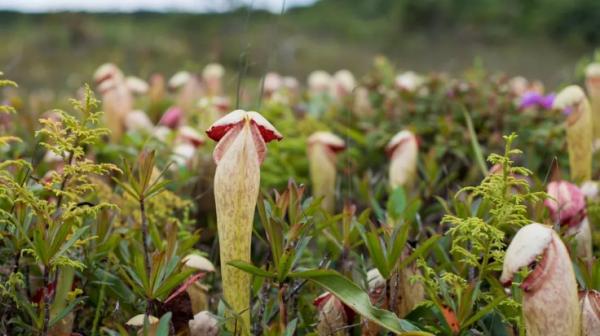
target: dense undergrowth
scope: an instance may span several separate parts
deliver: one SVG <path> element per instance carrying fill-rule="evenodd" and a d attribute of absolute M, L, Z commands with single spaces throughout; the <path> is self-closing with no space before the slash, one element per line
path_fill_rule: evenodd
<path fill-rule="evenodd" d="M 199 134 L 232 109 L 236 98 L 225 95 L 206 73 L 202 80 L 193 76 L 168 94 L 157 80 L 140 95 L 110 96 L 121 84 L 117 75 L 108 89 L 99 84 L 103 106 L 89 87 L 83 86 L 67 111 L 49 110 L 38 114 L 39 97 L 20 97 L 17 88 L 5 88 L 5 103 L 0 114 L 0 333 L 8 335 L 126 335 L 131 333 L 198 335 L 232 334 L 295 335 L 378 335 L 389 331 L 411 335 L 524 335 L 529 322 L 523 305 L 529 292 L 520 286 L 543 261 L 539 255 L 515 275 L 512 286 L 500 282 L 507 248 L 518 231 L 534 222 L 552 224 L 572 252 L 582 247 L 547 202 L 557 198 L 548 183 L 572 179 L 566 133 L 565 110 L 543 102 L 543 85 L 474 69 L 456 78 L 441 73 L 424 77 L 406 73 L 400 78 L 387 60 L 380 57 L 356 86 L 336 77 L 319 86 L 315 79 L 307 91 L 266 81 L 258 111 L 273 125 L 245 116 L 247 125 L 259 125 L 256 132 L 273 127 L 285 138 L 269 144 L 264 132 L 253 138 L 253 146 L 268 146 L 260 170 L 260 191 L 252 224 L 251 260 L 234 260 L 227 265 L 251 274 L 251 305 L 240 311 L 222 299 L 222 272 L 211 264 L 219 265 L 219 250 L 236 248 L 236 241 L 219 246 L 213 180 L 217 163 L 227 162 L 227 151 Z M 580 290 L 600 289 L 600 269 L 594 257 L 570 253 Z M 576 215 L 585 214 L 594 233 L 591 245 L 597 246 L 598 199 L 593 181 L 580 191 L 588 196 Z M 190 103 L 185 88 L 193 80 L 201 82 Z M 403 129 L 414 135 L 394 143 L 394 135 Z M 230 169 L 244 174 L 252 169 L 246 162 Z M 241 106 L 252 106 L 255 97 L 240 96 Z M 595 181 L 599 175 L 595 159 L 588 176 Z M 524 98 L 534 92 L 540 99 L 531 104 Z M 214 140 L 227 142 L 213 131 L 207 133 Z M 1 86 L 17 86 L 13 82 L 2 80 Z M 237 129 L 234 123 L 224 133 Z"/>

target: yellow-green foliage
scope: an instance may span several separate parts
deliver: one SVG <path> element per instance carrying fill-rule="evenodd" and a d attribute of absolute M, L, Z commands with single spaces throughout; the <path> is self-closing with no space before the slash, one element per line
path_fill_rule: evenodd
<path fill-rule="evenodd" d="M 504 155 L 493 154 L 489 156 L 488 161 L 497 167 L 478 186 L 462 188 L 456 196 L 464 192 L 468 194 L 465 202 L 457 206 L 458 213 L 445 215 L 441 222 L 451 225 L 446 234 L 451 239 L 450 251 L 455 267 L 437 271 L 421 259 L 418 264 L 424 274 L 416 278 L 424 283 L 432 301 L 439 306 L 451 306 L 466 325 L 473 322 L 477 312 L 470 309 L 476 304 L 482 304 L 491 309 L 496 309 L 501 312 L 504 319 L 521 325 L 520 304 L 514 299 L 505 295 L 502 288 L 498 286 L 494 274 L 502 269 L 505 246 L 505 230 L 520 227 L 529 223 L 528 206 L 546 198 L 545 192 L 531 192 L 526 177 L 532 173 L 525 168 L 513 166 L 512 156 L 522 154 L 519 150 L 510 148 L 517 135 L 504 136 L 506 143 Z"/>
<path fill-rule="evenodd" d="M 13 141 L 19 141 L 19 138 L 12 136 L 6 136 L 0 135 L 0 146 L 5 146 L 8 142 Z M 4 105 L 0 104 L 0 114 L 3 113 L 13 114 L 16 113 L 15 109 L 11 106 Z M 10 86 L 17 87 L 17 85 L 14 81 L 0 79 L 0 88 L 3 87 Z M 1 73 L 0 71 L 0 78 L 3 74 L 2 71 Z"/>

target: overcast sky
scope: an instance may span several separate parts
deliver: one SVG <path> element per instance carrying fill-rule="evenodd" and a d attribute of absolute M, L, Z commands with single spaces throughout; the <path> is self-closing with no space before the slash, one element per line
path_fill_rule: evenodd
<path fill-rule="evenodd" d="M 59 11 L 69 10 L 74 11 L 117 11 L 128 12 L 140 10 L 157 11 L 209 12 L 222 12 L 243 5 L 251 5 L 255 8 L 267 9 L 274 12 L 280 12 L 283 0 L 0 0 L 0 10 L 4 9 L 17 10 L 27 12 L 36 12 Z M 318 0 L 286 0 L 286 8 L 297 6 L 310 5 Z"/>

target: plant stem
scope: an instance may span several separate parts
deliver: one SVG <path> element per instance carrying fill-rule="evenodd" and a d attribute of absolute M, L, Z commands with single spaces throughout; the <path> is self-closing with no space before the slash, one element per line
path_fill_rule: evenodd
<path fill-rule="evenodd" d="M 69 179 L 69 175 L 65 175 L 62 181 L 61 182 L 60 189 L 59 189 L 61 192 L 58 196 L 56 204 L 56 211 L 58 212 L 62 203 L 63 197 L 62 190 L 63 192 Z M 74 153 L 72 150 L 69 154 L 69 156 L 66 164 L 68 165 L 72 165 L 73 157 L 74 157 Z M 75 143 L 75 146 L 78 146 L 78 141 L 76 139 Z"/>
<path fill-rule="evenodd" d="M 43 294 L 44 314 L 43 329 L 42 336 L 48 336 L 48 331 L 50 319 L 50 304 L 49 281 L 49 267 L 44 265 L 43 278 L 43 287 L 44 285 Z"/>
<path fill-rule="evenodd" d="M 147 246 L 148 236 L 148 230 L 147 219 L 145 209 L 145 202 L 143 196 L 139 201 L 140 203 L 141 221 L 142 237 L 144 260 L 146 275 L 149 279 L 151 270 L 150 266 L 149 253 L 149 247 Z M 146 315 L 148 316 L 152 315 L 152 306 L 151 299 L 147 297 L 146 302 Z"/>
<path fill-rule="evenodd" d="M 278 292 L 279 310 L 279 316 L 280 332 L 282 332 L 286 329 L 287 323 L 287 310 L 285 297 L 285 293 L 287 288 L 287 284 L 286 283 L 282 283 Z"/>
<path fill-rule="evenodd" d="M 263 324 L 262 320 L 264 315 L 265 309 L 268 299 L 268 295 L 270 287 L 270 281 L 266 279 L 263 284 L 259 293 L 259 308 L 257 313 L 255 319 L 253 327 L 253 335 L 262 335 Z"/>
<path fill-rule="evenodd" d="M 21 253 L 20 254 L 21 250 L 20 248 L 15 254 L 14 258 L 13 273 L 17 273 L 19 269 Z"/>

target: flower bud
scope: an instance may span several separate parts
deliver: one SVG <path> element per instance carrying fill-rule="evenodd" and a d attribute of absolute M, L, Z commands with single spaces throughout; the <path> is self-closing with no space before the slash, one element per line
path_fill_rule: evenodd
<path fill-rule="evenodd" d="M 592 252 L 592 243 L 591 228 L 587 216 L 585 199 L 582 190 L 575 185 L 565 181 L 559 181 L 557 182 L 551 182 L 548 186 L 548 193 L 551 198 L 546 199 L 544 203 L 549 210 L 553 221 L 560 224 L 568 227 L 566 234 L 575 237 L 576 245 L 576 255 L 580 257 L 587 262 L 591 262 L 593 257 Z"/>
<path fill-rule="evenodd" d="M 163 125 L 172 129 L 178 128 L 182 121 L 183 117 L 183 111 L 180 107 L 176 106 L 171 106 L 173 107 L 168 108 L 166 112 L 164 113 L 159 122 L 160 125 Z"/>

